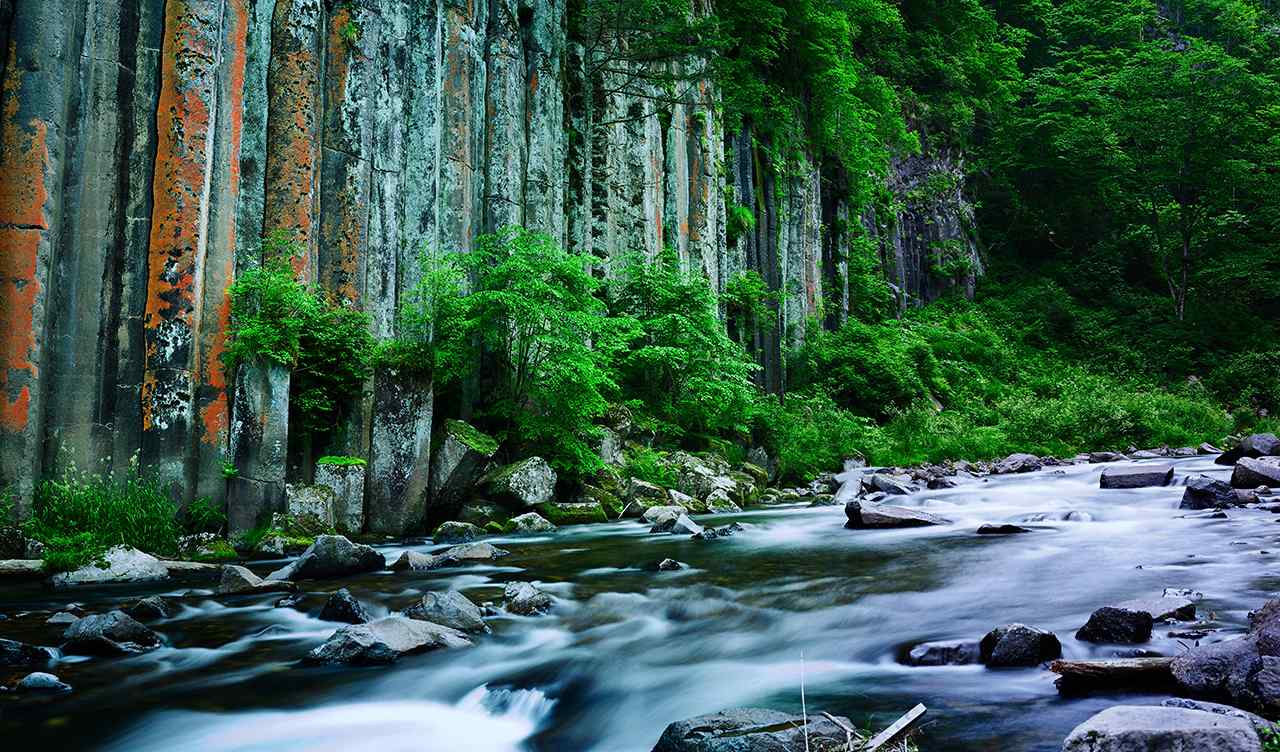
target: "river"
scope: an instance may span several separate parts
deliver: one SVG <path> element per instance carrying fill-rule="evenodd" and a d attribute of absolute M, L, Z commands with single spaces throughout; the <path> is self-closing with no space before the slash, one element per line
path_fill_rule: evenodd
<path fill-rule="evenodd" d="M 919 740 L 922 751 L 1057 750 L 1072 727 L 1117 700 L 1151 702 L 1159 696 L 1059 698 L 1048 670 L 903 666 L 897 658 L 918 641 L 979 637 L 995 626 L 1017 621 L 1055 631 L 1068 658 L 1107 657 L 1123 649 L 1082 643 L 1072 636 L 1095 608 L 1128 599 L 1159 596 L 1164 588 L 1188 588 L 1204 594 L 1197 606 L 1218 640 L 1242 632 L 1249 612 L 1278 588 L 1279 517 L 1261 510 L 1232 510 L 1227 520 L 1178 510 L 1181 487 L 1100 491 L 1097 463 L 988 479 L 952 489 L 920 492 L 903 501 L 954 520 L 950 526 L 901 530 L 846 530 L 842 506 L 787 505 L 704 519 L 717 525 L 737 520 L 745 529 L 731 538 L 707 541 L 651 533 L 634 521 L 576 527 L 537 537 L 493 540 L 512 554 L 491 566 L 371 576 L 303 584 L 310 593 L 299 609 L 273 607 L 278 594 L 221 599 L 173 585 L 51 593 L 34 584 L 7 587 L 0 597 L 0 613 L 58 609 L 71 598 L 96 611 L 153 592 L 180 597 L 177 614 L 150 624 L 169 645 L 136 657 L 59 662 L 53 670 L 77 691 L 49 699 L 0 700 L 0 733 L 52 749 L 228 751 L 233 750 L 406 750 L 647 752 L 670 721 L 744 704 L 799 711 L 802 677 L 809 712 L 823 710 L 880 728 L 919 701 L 929 707 Z M 550 616 L 497 616 L 472 648 L 409 657 L 388 668 L 300 668 L 297 661 L 337 626 L 314 618 L 328 593 L 344 586 L 379 615 L 407 606 L 423 591 L 458 587 L 475 601 L 499 600 L 503 582 L 533 580 L 559 600 Z M 0 636 L 49 645 L 57 641 L 57 629 L 29 616 L 0 623 Z M 1177 482 L 1200 471 L 1225 479 L 1230 471 L 1202 457 L 1176 461 Z M 981 522 L 1024 522 L 1035 531 L 1011 536 L 976 536 Z M 1169 656 L 1184 648 L 1159 624 L 1147 648 Z M 678 572 L 648 572 L 643 566 L 669 556 L 689 566 Z M 252 568 L 263 574 L 277 565 L 261 562 Z M 389 561 L 404 548 L 388 546 Z"/>

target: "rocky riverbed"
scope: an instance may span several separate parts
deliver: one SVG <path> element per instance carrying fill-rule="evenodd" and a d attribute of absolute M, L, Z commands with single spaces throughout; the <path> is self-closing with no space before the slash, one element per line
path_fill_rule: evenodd
<path fill-rule="evenodd" d="M 923 750 L 1058 750 L 1075 727 L 1111 705 L 1158 705 L 1173 694 L 1166 687 L 1060 694 L 1045 663 L 1049 637 L 1066 660 L 1182 654 L 1192 647 L 1245 635 L 1250 617 L 1280 586 L 1280 520 L 1266 502 L 1223 510 L 1180 508 L 1190 478 L 1229 479 L 1234 471 L 1208 455 L 1071 465 L 932 483 L 954 488 L 893 488 L 908 479 L 851 470 L 833 504 L 810 506 L 810 499 L 737 513 L 604 523 L 486 539 L 481 543 L 378 546 L 384 569 L 362 549 L 340 552 L 356 574 L 342 575 L 315 562 L 267 561 L 217 576 L 116 585 L 95 583 L 54 591 L 35 580 L 9 584 L 0 596 L 0 637 L 54 649 L 51 660 L 0 668 L 0 684 L 13 687 L 30 672 L 50 672 L 0 696 L 0 728 L 8 738 L 62 749 L 193 750 L 344 749 L 588 750 L 649 752 L 672 722 L 743 706 L 800 712 L 802 676 L 808 713 L 825 711 L 861 727 L 883 728 L 919 701 L 929 708 L 917 740 Z M 1133 629 L 1133 624 L 1097 609 L 1166 596 L 1191 602 L 1194 613 L 1157 613 L 1119 644 L 1107 629 Z M 963 646 L 1011 623 L 1035 629 L 1035 660 L 992 666 L 991 654 L 1012 655 L 1012 645 L 983 644 L 976 658 Z M 887 504 L 924 523 L 901 528 L 861 523 L 884 517 Z M 937 661 L 912 660 L 922 643 L 961 645 Z M 688 525 L 739 526 L 730 536 L 691 536 Z M 868 510 L 850 530 L 844 502 L 857 500 Z M 1141 710 L 1103 722 L 1152 722 Z M 99 638 L 138 647 L 109 653 Z M 123 606 L 130 621 L 110 615 Z"/>

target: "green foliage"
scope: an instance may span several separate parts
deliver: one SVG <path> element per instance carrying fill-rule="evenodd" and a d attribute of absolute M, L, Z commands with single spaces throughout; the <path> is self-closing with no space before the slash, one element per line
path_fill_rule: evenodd
<path fill-rule="evenodd" d="M 651 262 L 633 254 L 608 292 L 611 321 L 606 349 L 610 351 L 618 385 L 642 419 L 670 439 L 689 434 L 717 434 L 745 430 L 744 417 L 756 394 L 749 378 L 755 367 L 741 347 L 730 339 L 718 318 L 718 302 L 706 279 L 698 272 L 685 270 L 670 249 Z"/>
<path fill-rule="evenodd" d="M 319 291 L 299 283 L 289 261 L 303 251 L 284 231 L 276 231 L 263 242 L 264 263 L 241 274 L 227 291 L 231 302 L 231 321 L 223 360 L 229 369 L 253 359 L 272 362 L 291 368 L 290 395 L 291 424 L 312 435 L 329 432 L 340 418 L 351 398 L 360 394 L 371 372 L 374 346 L 368 314 L 332 300 Z"/>
<path fill-rule="evenodd" d="M 227 520 L 223 505 L 216 503 L 208 497 L 200 497 L 195 499 L 187 506 L 185 518 L 185 526 L 190 533 L 221 533 L 225 528 Z"/>
<path fill-rule="evenodd" d="M 349 456 L 325 455 L 316 460 L 316 465 L 353 466 L 366 466 L 367 462 L 364 458 Z"/>
<path fill-rule="evenodd" d="M 482 432 L 473 426 L 463 421 L 449 420 L 446 424 L 446 431 L 467 446 L 484 455 L 490 456 L 496 454 L 499 444 L 494 438 Z"/>
<path fill-rule="evenodd" d="M 766 398 L 759 402 L 755 416 L 759 433 L 776 457 L 780 479 L 784 481 L 807 481 L 820 473 L 841 469 L 844 460 L 851 457 L 876 455 L 882 440 L 878 429 L 869 419 L 855 415 L 837 405 L 829 396 L 818 391 L 790 393 L 782 404 Z"/>
<path fill-rule="evenodd" d="M 156 555 L 167 556 L 177 553 L 177 540 L 181 530 L 175 518 L 175 506 L 159 481 L 143 477 L 132 471 L 119 480 L 68 470 L 60 479 L 42 481 L 36 488 L 31 516 L 25 524 L 25 533 L 46 545 L 45 565 L 51 572 L 78 568 L 98 558 L 109 548 L 118 545 L 128 545 Z"/>
<path fill-rule="evenodd" d="M 661 452 L 648 447 L 636 447 L 628 452 L 624 466 L 626 475 L 670 489 L 675 487 L 678 479 L 675 469 L 665 462 L 665 454 Z"/>
<path fill-rule="evenodd" d="M 736 244 L 737 240 L 753 232 L 756 226 L 756 217 L 751 208 L 729 201 L 726 212 L 726 230 L 727 242 L 731 245 Z"/>
<path fill-rule="evenodd" d="M 769 303 L 776 303 L 778 299 L 777 293 L 770 290 L 761 275 L 754 270 L 742 270 L 730 277 L 719 299 L 724 306 L 730 327 L 730 336 L 740 343 L 744 344 L 749 341 L 753 333 L 774 315 Z"/>
<path fill-rule="evenodd" d="M 1216 395 L 1230 406 L 1263 409 L 1273 413 L 1280 410 L 1280 349 L 1271 351 L 1238 353 L 1230 357 L 1208 375 L 1207 384 Z"/>

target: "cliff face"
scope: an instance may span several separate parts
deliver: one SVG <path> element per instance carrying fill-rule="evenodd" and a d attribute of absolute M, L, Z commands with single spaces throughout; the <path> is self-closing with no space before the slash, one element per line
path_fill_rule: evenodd
<path fill-rule="evenodd" d="M 0 0 L 0 27 L 5 45 L 0 118 L 0 477 L 27 504 L 35 481 L 71 466 L 97 471 L 120 470 L 136 455 L 184 497 L 257 498 L 268 507 L 277 503 L 283 467 L 256 467 L 287 438 L 278 398 L 285 374 L 243 373 L 230 385 L 220 363 L 230 281 L 257 258 L 264 230 L 294 230 L 307 250 L 294 264 L 299 274 L 371 313 L 377 336 L 392 336 L 400 294 L 415 284 L 416 258 L 423 249 L 466 250 L 478 234 L 517 222 L 610 262 L 635 249 L 653 255 L 669 244 L 719 290 L 736 271 L 754 269 L 783 294 L 776 324 L 755 335 L 768 386 L 782 389 L 781 352 L 821 308 L 835 321 L 849 302 L 840 267 L 850 211 L 819 166 L 777 171 L 749 131 L 725 134 L 712 85 L 695 59 L 677 64 L 690 84 L 675 95 L 652 90 L 600 62 L 569 37 L 563 0 Z M 936 297 L 948 276 L 970 287 L 975 268 L 938 267 L 939 254 L 976 259 L 960 183 L 937 195 L 913 190 L 934 174 L 959 170 L 945 154 L 899 164 L 892 187 L 903 202 L 885 217 L 863 217 L 882 245 L 886 269 L 905 302 Z M 430 452 L 430 385 L 386 384 L 362 408 L 349 431 L 349 451 L 371 457 L 369 499 L 400 497 L 422 484 L 404 465 Z M 726 237 L 726 197 L 754 211 L 755 228 L 731 244 Z M 248 480 L 267 484 L 255 490 L 228 489 L 222 466 L 233 459 Z"/>

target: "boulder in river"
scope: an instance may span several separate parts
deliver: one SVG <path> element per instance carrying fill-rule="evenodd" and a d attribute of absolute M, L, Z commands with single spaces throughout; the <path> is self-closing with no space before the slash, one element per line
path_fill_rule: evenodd
<path fill-rule="evenodd" d="M 486 497 L 512 510 L 523 511 L 552 500 L 558 476 L 544 458 L 534 456 L 490 471 L 481 481 Z"/>
<path fill-rule="evenodd" d="M 691 718 L 669 724 L 651 752 L 778 752 L 810 749 L 816 752 L 828 752 L 848 749 L 848 740 L 845 730 L 835 722 L 812 712 L 806 718 L 795 714 L 761 708 L 737 708 Z M 851 729 L 857 727 L 848 718 L 837 717 Z"/>
<path fill-rule="evenodd" d="M 1247 720 L 1193 709 L 1161 706 L 1131 706 L 1119 705 L 1101 711 L 1074 728 L 1062 745 L 1063 752 L 1262 752 L 1262 746 L 1257 733 Z"/>
<path fill-rule="evenodd" d="M 983 637 L 979 645 L 981 662 L 991 668 L 1036 666 L 1046 661 L 1053 660 L 1061 657 L 1061 644 L 1057 637 L 1051 632 L 1019 623 L 1014 623 L 994 629 Z"/>
<path fill-rule="evenodd" d="M 350 624 L 362 624 L 372 621 L 372 617 L 364 606 L 345 588 L 341 588 L 333 593 L 325 603 L 319 615 L 319 620 L 343 622 Z"/>
<path fill-rule="evenodd" d="M 486 466 L 497 452 L 498 446 L 495 440 L 467 423 L 456 420 L 446 420 L 438 436 L 434 442 L 428 490 L 434 508 L 447 510 L 455 509 L 463 503 Z"/>
<path fill-rule="evenodd" d="M 729 537 L 745 529 L 741 524 L 735 522 L 718 528 L 709 526 L 704 528 L 700 533 L 693 534 L 692 538 L 696 540 L 712 540 Z"/>
<path fill-rule="evenodd" d="M 460 560 L 444 555 L 430 555 L 415 551 L 405 551 L 388 567 L 393 571 L 397 572 L 408 571 L 428 571 L 458 564 Z"/>
<path fill-rule="evenodd" d="M 1235 506 L 1238 500 L 1235 490 L 1230 483 L 1203 475 L 1188 479 L 1180 505 L 1181 509 L 1199 510 Z"/>
<path fill-rule="evenodd" d="M 1129 466 L 1109 467 L 1103 470 L 1100 477 L 1100 487 L 1104 489 L 1126 489 L 1167 486 L 1171 482 L 1174 471 L 1172 465 L 1137 465 Z"/>
<path fill-rule="evenodd" d="M 1005 523 L 1006 524 L 984 524 L 979 527 L 976 532 L 980 535 L 1007 535 L 1033 532 L 1031 529 L 1017 525 Z"/>
<path fill-rule="evenodd" d="M 977 664 L 980 659 L 979 642 L 970 640 L 952 640 L 922 643 L 911 648 L 906 659 L 906 664 L 914 666 L 941 666 Z"/>
<path fill-rule="evenodd" d="M 661 519 L 651 527 L 650 533 L 668 533 L 673 534 L 696 535 L 703 532 L 703 528 L 685 514 L 674 516 L 668 516 Z"/>
<path fill-rule="evenodd" d="M 370 546 L 354 543 L 341 535 L 322 535 L 295 561 L 269 575 L 268 580 L 320 579 L 378 571 L 386 568 L 386 561 L 382 554 Z"/>
<path fill-rule="evenodd" d="M 139 620 L 149 620 L 165 618 L 170 615 L 171 609 L 167 602 L 161 596 L 148 596 L 137 601 L 123 610 L 132 617 Z"/>
<path fill-rule="evenodd" d="M 392 663 L 402 656 L 442 648 L 468 647 L 472 643 L 462 632 L 445 626 L 400 616 L 388 616 L 368 623 L 341 627 L 324 643 L 309 653 L 303 661 L 314 664 L 332 664 L 383 665 Z"/>
<path fill-rule="evenodd" d="M 1145 611 L 1109 606 L 1097 609 L 1090 616 L 1086 624 L 1077 631 L 1076 638 L 1082 641 L 1100 643 L 1135 644 L 1146 642 L 1150 639 L 1153 623 L 1152 615 Z"/>
<path fill-rule="evenodd" d="M 64 653 L 79 655 L 104 656 L 125 655 L 142 652 L 160 645 L 161 639 L 158 634 L 118 609 L 107 613 L 90 615 L 78 620 L 67 628 L 63 635 L 64 641 L 61 647 Z"/>
<path fill-rule="evenodd" d="M 910 479 L 905 476 L 895 476 L 884 473 L 876 473 L 862 478 L 863 487 L 870 493 L 879 492 L 888 495 L 909 495 L 916 490 L 911 484 Z"/>
<path fill-rule="evenodd" d="M 654 507 L 670 506 L 670 497 L 665 489 L 655 484 L 632 477 L 628 479 L 624 495 L 626 506 L 623 512 L 623 517 L 642 517 L 645 511 Z"/>
<path fill-rule="evenodd" d="M 438 624 L 465 632 L 488 632 L 489 628 L 484 621 L 480 609 L 468 598 L 456 590 L 444 592 L 428 592 L 410 607 L 404 610 L 403 615 L 409 618 Z"/>
<path fill-rule="evenodd" d="M 14 640 L 0 638 L 0 666 L 7 667 L 21 666 L 19 667 L 42 666 L 48 663 L 52 657 L 48 650 Z"/>
<path fill-rule="evenodd" d="M 845 511 L 847 519 L 846 527 L 851 529 L 915 527 L 948 524 L 949 520 L 917 509 L 880 504 L 875 505 L 865 504 L 858 500 L 853 500 L 845 504 Z"/>
<path fill-rule="evenodd" d="M 512 532 L 522 534 L 531 534 L 553 532 L 557 529 L 556 526 L 536 512 L 526 512 L 511 519 Z"/>
<path fill-rule="evenodd" d="M 60 589 L 89 584 L 132 583 L 156 581 L 168 579 L 169 575 L 168 568 L 157 558 L 132 547 L 121 545 L 110 549 L 102 556 L 101 560 L 92 562 L 76 570 L 57 574 L 50 578 L 50 584 L 56 589 Z M 104 562 L 106 567 L 98 566 Z"/>
<path fill-rule="evenodd" d="M 1231 485 L 1238 489 L 1254 489 L 1260 486 L 1280 486 L 1280 457 L 1272 457 L 1268 456 L 1256 459 L 1247 457 L 1241 458 L 1236 464 L 1232 472 Z"/>
<path fill-rule="evenodd" d="M 515 614 L 530 616 L 543 614 L 550 610 L 553 601 L 550 595 L 528 582 L 515 582 L 507 584 L 504 590 L 504 597 L 508 611 Z"/>
<path fill-rule="evenodd" d="M 1024 453 L 1014 453 L 996 463 L 993 469 L 993 474 L 1008 474 L 1032 472 L 1040 469 L 1043 465 L 1042 460 L 1035 455 Z"/>
<path fill-rule="evenodd" d="M 461 562 L 490 561 L 509 555 L 509 551 L 494 546 L 486 541 L 460 544 L 449 548 L 439 555 Z"/>
<path fill-rule="evenodd" d="M 483 530 L 475 524 L 453 521 L 446 521 L 436 528 L 431 537 L 435 543 L 459 543 L 473 541 L 483 536 Z"/>
<path fill-rule="evenodd" d="M 1129 459 L 1126 455 L 1117 452 L 1103 451 L 1091 452 L 1086 456 L 1089 463 L 1098 463 L 1122 461 Z"/>
<path fill-rule="evenodd" d="M 662 523 L 668 520 L 677 518 L 681 515 L 687 513 L 687 509 L 683 506 L 666 505 L 646 508 L 639 518 L 644 523 L 653 525 Z"/>
<path fill-rule="evenodd" d="M 259 592 L 270 592 L 291 591 L 295 589 L 293 583 L 281 580 L 265 580 L 255 574 L 246 567 L 238 565 L 224 565 L 221 569 L 221 574 L 219 583 L 215 590 L 216 595 L 235 595 Z"/>
<path fill-rule="evenodd" d="M 33 672 L 22 678 L 15 686 L 15 690 L 22 693 L 63 693 L 72 691 L 72 687 L 59 679 L 56 675 L 43 672 Z"/>
<path fill-rule="evenodd" d="M 1247 436 L 1235 447 L 1224 452 L 1214 460 L 1216 464 L 1225 465 L 1234 465 L 1242 458 L 1253 458 L 1280 455 L 1280 438 L 1271 433 L 1261 433 Z"/>

